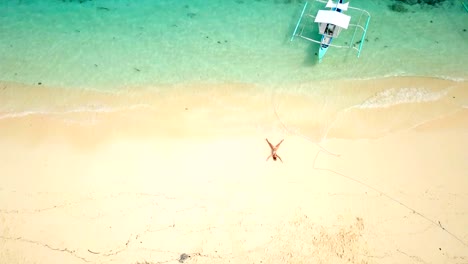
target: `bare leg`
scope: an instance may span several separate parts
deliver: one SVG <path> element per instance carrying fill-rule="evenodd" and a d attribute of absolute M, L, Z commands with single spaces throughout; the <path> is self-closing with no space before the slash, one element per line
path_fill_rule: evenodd
<path fill-rule="evenodd" d="M 274 151 L 274 147 L 268 140 L 267 138 L 266 140 L 269 145 L 272 151 L 273 149 Z"/>
<path fill-rule="evenodd" d="M 283 138 L 277 145 L 276 144 L 275 150 L 278 149 L 281 144 L 284 140 Z"/>

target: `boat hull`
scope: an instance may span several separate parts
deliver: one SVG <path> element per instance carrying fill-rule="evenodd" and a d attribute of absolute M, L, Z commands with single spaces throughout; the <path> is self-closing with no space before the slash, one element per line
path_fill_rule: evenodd
<path fill-rule="evenodd" d="M 321 45 L 319 50 L 318 57 L 319 58 L 319 62 L 322 62 L 322 60 L 325 55 L 325 52 L 326 54 L 328 50 L 328 46 Z"/>
<path fill-rule="evenodd" d="M 329 46 L 330 43 L 331 45 L 332 38 L 326 36 L 322 36 L 322 38 L 318 54 L 318 59 L 320 63 L 328 50 Z"/>
<path fill-rule="evenodd" d="M 322 35 L 321 43 L 320 46 L 318 54 L 318 58 L 319 62 L 321 62 L 327 51 L 330 44 L 331 44 L 333 37 L 326 35 Z M 342 11 L 341 9 L 337 8 L 333 8 L 330 10 L 335 11 L 341 13 Z M 343 0 L 339 0 L 338 4 L 339 3 L 342 4 L 343 2 Z"/>

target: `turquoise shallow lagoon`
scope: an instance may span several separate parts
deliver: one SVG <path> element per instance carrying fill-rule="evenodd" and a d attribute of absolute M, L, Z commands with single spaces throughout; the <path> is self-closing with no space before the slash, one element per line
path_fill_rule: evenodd
<path fill-rule="evenodd" d="M 117 89 L 121 87 L 151 86 L 164 84 L 197 83 L 248 83 L 274 87 L 328 80 L 371 79 L 393 76 L 416 76 L 435 77 L 464 81 L 468 75 L 468 14 L 458 1 L 446 1 L 440 6 L 417 5 L 406 6 L 408 12 L 394 12 L 389 7 L 395 0 L 378 1 L 352 0 L 350 5 L 368 10 L 372 16 L 366 41 L 360 58 L 355 58 L 355 53 L 344 50 L 330 50 L 322 63 L 317 63 L 315 53 L 319 46 L 302 40 L 289 41 L 304 1 L 246 0 L 193 0 L 189 1 L 149 0 L 134 1 L 126 0 L 65 1 L 51 0 L 6 0 L 0 2 L 0 80 L 4 81 L 65 87 L 104 89 Z"/>

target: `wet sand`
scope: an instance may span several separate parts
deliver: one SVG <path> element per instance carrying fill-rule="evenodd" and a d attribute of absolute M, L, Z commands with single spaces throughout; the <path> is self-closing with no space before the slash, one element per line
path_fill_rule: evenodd
<path fill-rule="evenodd" d="M 0 85 L 0 172 L 0 261 L 7 263 L 343 263 L 464 263 L 468 261 L 468 203 L 468 162 L 468 117 L 466 83 L 420 78 L 394 78 L 332 84 L 328 94 L 310 89 L 322 83 L 308 84 L 293 91 L 287 88 L 271 92 L 247 85 L 198 85 L 193 87 L 149 88 L 118 93 L 74 92 L 46 87 L 31 87 L 8 83 Z M 421 87 L 440 97 L 419 103 L 414 95 L 411 102 L 372 108 L 372 103 L 384 104 L 379 94 L 387 89 Z M 274 143 L 284 140 L 278 152 L 284 162 L 265 161 L 270 152 L 265 137 Z"/>

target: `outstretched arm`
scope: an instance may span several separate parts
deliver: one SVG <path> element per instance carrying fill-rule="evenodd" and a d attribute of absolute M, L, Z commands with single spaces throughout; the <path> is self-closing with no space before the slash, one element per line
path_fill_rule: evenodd
<path fill-rule="evenodd" d="M 280 156 L 278 155 L 276 155 L 277 159 L 278 157 L 282 163 L 283 163 L 283 162 Z"/>

